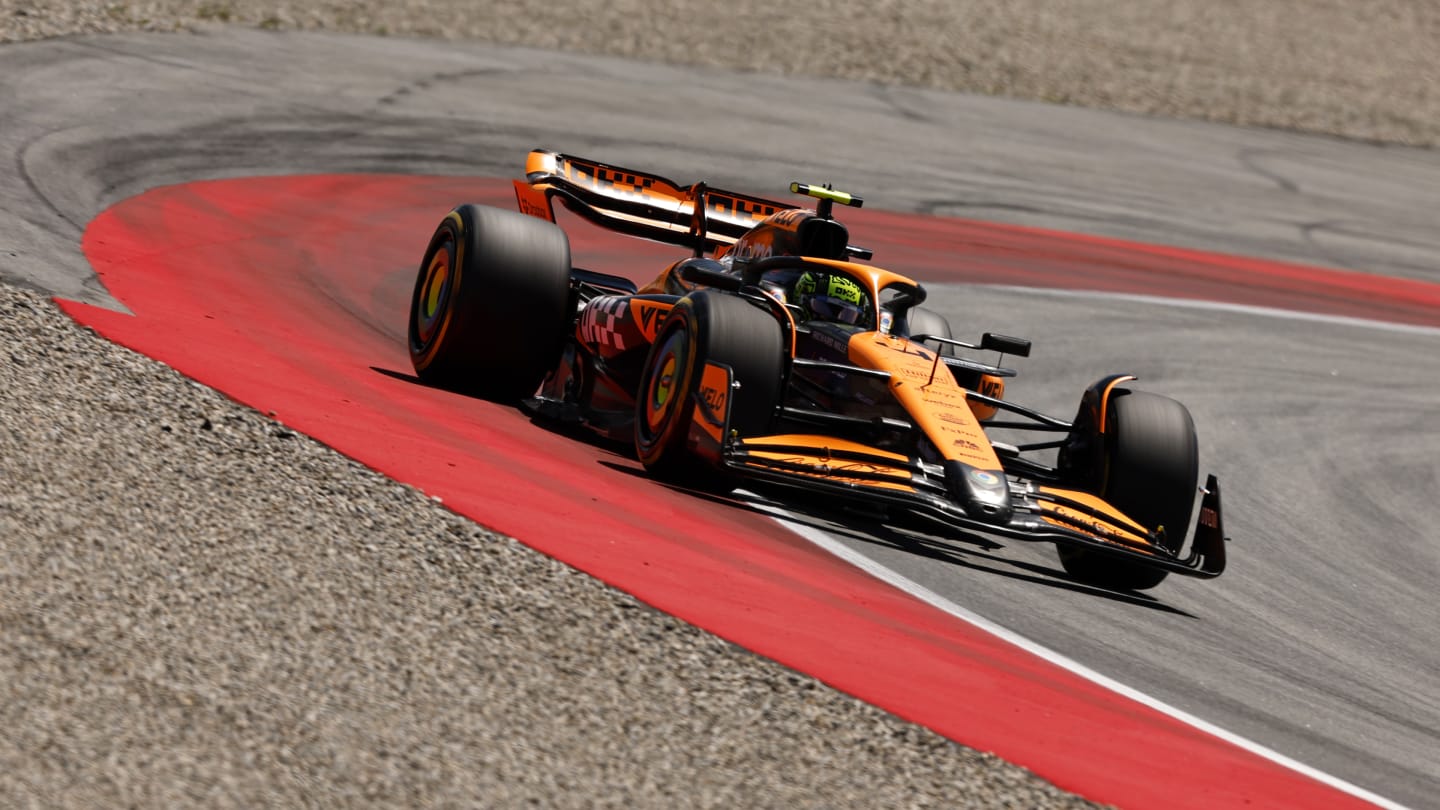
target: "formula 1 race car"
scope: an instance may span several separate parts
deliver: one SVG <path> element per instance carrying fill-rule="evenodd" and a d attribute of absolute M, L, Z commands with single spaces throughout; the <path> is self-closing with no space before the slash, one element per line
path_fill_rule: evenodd
<path fill-rule="evenodd" d="M 695 184 L 684 187 L 658 176 L 537 149 L 528 156 L 525 181 L 515 181 L 519 212 L 464 204 L 444 217 L 424 254 L 410 307 L 408 343 L 416 374 L 427 384 L 527 406 L 537 417 L 578 424 L 629 444 L 650 474 L 694 489 L 728 491 L 743 481 L 765 482 L 867 501 L 889 510 L 926 516 L 961 531 L 1056 543 L 1063 568 L 1078 581 L 1113 589 L 1153 588 L 1171 572 L 1213 578 L 1224 570 L 1225 552 L 1218 481 L 1208 476 L 1189 553 L 1181 555 L 1197 498 L 1198 452 L 1192 417 L 1180 402 L 1127 387 L 1133 375 L 1106 376 L 1083 392 L 1075 417 L 1067 422 L 1006 401 L 1004 355 L 1029 356 L 1027 340 L 986 333 L 977 344 L 956 340 L 943 316 L 921 306 L 927 293 L 918 282 L 867 263 L 871 253 L 850 243 L 848 229 L 833 217 L 834 205 L 861 206 L 862 199 L 824 186 L 791 183 L 791 191 L 818 200 L 812 209 Z M 681 246 L 690 250 L 647 285 L 572 266 L 568 236 L 555 222 L 555 201 L 586 220 L 624 234 Z M 1024 431 L 1038 441 L 1012 445 L 991 438 L 987 430 Z M 972 359 L 976 351 L 1001 353 L 996 364 Z"/>

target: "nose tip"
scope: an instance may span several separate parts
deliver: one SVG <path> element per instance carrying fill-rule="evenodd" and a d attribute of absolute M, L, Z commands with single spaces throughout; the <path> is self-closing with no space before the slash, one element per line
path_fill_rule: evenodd
<path fill-rule="evenodd" d="M 1010 520 L 1013 510 L 1006 481 L 1002 475 L 986 471 L 978 471 L 959 462 L 951 461 L 946 463 L 946 482 L 953 498 L 964 506 L 966 513 L 973 519 L 994 524 L 1003 524 Z"/>

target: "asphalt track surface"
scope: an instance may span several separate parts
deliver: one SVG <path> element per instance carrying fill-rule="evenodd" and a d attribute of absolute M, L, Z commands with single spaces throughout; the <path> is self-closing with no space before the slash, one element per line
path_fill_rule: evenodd
<path fill-rule="evenodd" d="M 865 195 L 873 207 L 968 216 L 1434 281 L 1440 258 L 1434 225 L 1440 162 L 1435 153 L 929 93 L 640 66 L 613 61 L 433 43 L 229 32 L 219 37 L 114 37 L 16 47 L 0 53 L 7 124 L 0 137 L 11 155 L 0 203 L 24 219 L 7 237 L 18 279 L 71 298 L 104 304 L 107 299 L 75 246 L 86 223 L 104 208 L 155 186 L 206 178 L 306 172 L 391 172 L 512 177 L 529 147 L 544 146 L 691 179 L 760 192 L 792 179 L 827 179 Z M 1049 547 L 1009 544 L 999 549 L 898 536 L 885 529 L 832 532 L 841 542 L 945 598 L 1150 695 L 1338 777 L 1405 804 L 1433 807 L 1440 783 L 1440 670 L 1433 589 L 1440 567 L 1435 535 L 1440 334 L 1436 330 L 1099 296 L 938 284 L 932 298 L 958 328 L 1028 335 L 1037 345 L 1009 396 L 1066 415 L 1083 385 L 1109 371 L 1128 371 L 1191 406 L 1201 433 L 1202 465 L 1223 476 L 1232 570 L 1214 584 L 1171 579 L 1149 598 L 1096 593 L 1061 577 Z"/>

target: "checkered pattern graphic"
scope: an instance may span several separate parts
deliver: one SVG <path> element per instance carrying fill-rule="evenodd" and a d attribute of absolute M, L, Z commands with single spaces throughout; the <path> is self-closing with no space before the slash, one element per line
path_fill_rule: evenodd
<path fill-rule="evenodd" d="M 623 296 L 602 296 L 591 300 L 582 314 L 578 328 L 578 333 L 581 341 L 592 346 L 608 346 L 620 351 L 626 349 L 620 329 L 621 323 L 627 316 L 626 312 L 630 298 Z"/>

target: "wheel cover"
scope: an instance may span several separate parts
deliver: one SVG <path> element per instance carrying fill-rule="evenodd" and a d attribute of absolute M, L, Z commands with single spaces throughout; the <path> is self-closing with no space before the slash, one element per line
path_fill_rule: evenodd
<path fill-rule="evenodd" d="M 437 248 L 427 268 L 421 290 L 416 302 L 416 335 L 421 345 L 428 345 L 435 336 L 448 303 L 451 284 L 453 260 L 448 240 Z"/>
<path fill-rule="evenodd" d="M 680 388 L 683 359 L 688 347 L 688 338 L 684 329 L 673 330 L 663 343 L 644 395 L 645 411 L 645 425 L 652 437 L 660 433 L 682 397 Z"/>

